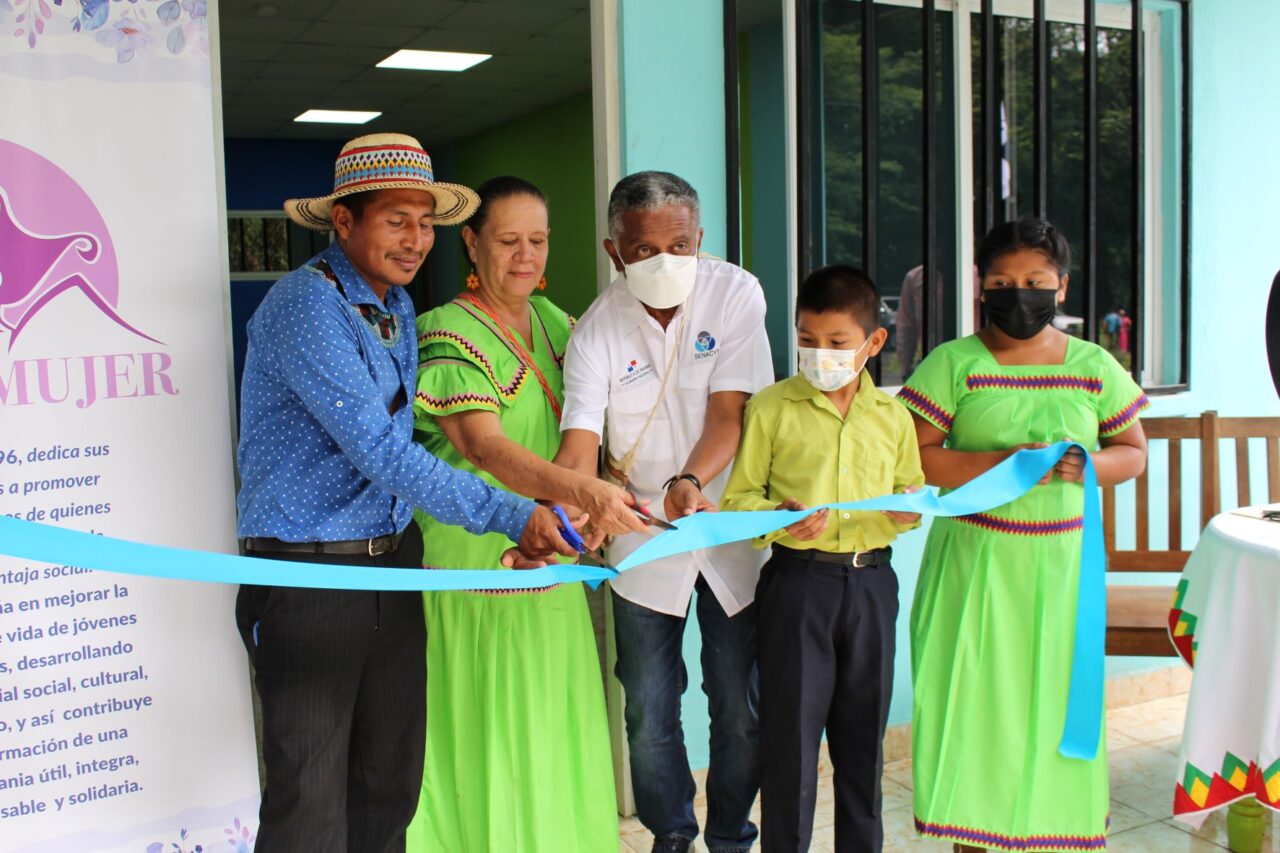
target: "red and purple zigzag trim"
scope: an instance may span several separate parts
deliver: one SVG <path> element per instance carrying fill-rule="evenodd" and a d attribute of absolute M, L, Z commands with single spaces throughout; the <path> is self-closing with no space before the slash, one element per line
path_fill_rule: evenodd
<path fill-rule="evenodd" d="M 1106 850 L 1106 833 L 1095 836 L 1037 835 L 1017 837 L 962 827 L 930 823 L 915 817 L 915 826 L 918 833 L 922 835 L 1011 851 L 1025 851 L 1034 850 L 1073 851 Z"/>
<path fill-rule="evenodd" d="M 1116 433 L 1128 427 L 1137 417 L 1139 413 L 1151 404 L 1146 394 L 1142 393 L 1131 403 L 1122 410 L 1113 416 L 1104 420 L 1099 423 L 1099 434 L 1104 436 Z"/>
<path fill-rule="evenodd" d="M 514 374 L 510 383 L 504 386 L 498 378 L 490 361 L 476 345 L 460 334 L 445 329 L 432 329 L 418 336 L 419 347 L 434 341 L 442 341 L 452 343 L 473 357 L 486 373 L 500 394 L 508 398 L 516 396 L 524 382 L 528 371 L 522 362 Z"/>
<path fill-rule="evenodd" d="M 950 432 L 953 421 L 953 416 L 922 393 L 912 388 L 905 386 L 899 391 L 898 396 L 909 406 L 931 421 L 945 432 Z"/>
<path fill-rule="evenodd" d="M 445 411 L 467 405 L 479 405 L 491 407 L 496 411 L 501 411 L 501 402 L 494 397 L 470 392 L 453 395 L 443 398 L 438 398 L 419 390 L 415 395 L 415 400 L 420 401 L 426 408 L 439 411 Z"/>
<path fill-rule="evenodd" d="M 1083 529 L 1083 515 L 1071 518 L 1051 521 L 1027 521 L 1004 519 L 985 513 L 976 513 L 969 515 L 955 517 L 957 521 L 965 522 L 989 531 L 1005 533 L 1014 535 L 1041 536 L 1053 535 Z"/>
<path fill-rule="evenodd" d="M 966 386 L 970 391 L 993 388 L 1019 390 L 1080 390 L 1095 394 L 1102 394 L 1103 385 L 1100 378 L 1074 375 L 1058 376 L 1037 376 L 1019 377 L 984 374 L 971 374 L 966 379 Z"/>

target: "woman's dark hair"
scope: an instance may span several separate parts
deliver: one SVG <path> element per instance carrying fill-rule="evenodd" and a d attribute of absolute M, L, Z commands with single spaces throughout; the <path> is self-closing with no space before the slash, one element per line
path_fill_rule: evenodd
<path fill-rule="evenodd" d="M 850 314 L 868 336 L 879 326 L 880 297 L 874 283 L 862 270 L 846 265 L 832 265 L 812 271 L 798 287 L 796 306 L 797 315 L 800 311 L 819 313 L 834 311 Z"/>
<path fill-rule="evenodd" d="M 486 222 L 494 202 L 504 199 L 522 195 L 536 198 L 549 208 L 546 196 L 536 185 L 524 179 L 513 176 L 500 176 L 489 179 L 475 189 L 480 201 L 478 208 L 466 223 L 474 231 L 479 232 Z"/>
<path fill-rule="evenodd" d="M 982 241 L 977 251 L 976 262 L 980 276 L 984 277 L 998 257 L 1020 250 L 1029 249 L 1041 252 L 1054 264 L 1060 276 L 1068 275 L 1071 265 L 1071 249 L 1066 237 L 1047 220 L 1031 217 L 1025 217 L 1013 222 L 1007 222 L 993 228 Z"/>

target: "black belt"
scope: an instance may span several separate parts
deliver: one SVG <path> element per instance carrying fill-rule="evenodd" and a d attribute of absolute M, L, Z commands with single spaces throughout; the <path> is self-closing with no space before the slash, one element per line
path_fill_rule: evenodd
<path fill-rule="evenodd" d="M 781 545 L 773 544 L 773 552 L 796 560 L 811 560 L 817 562 L 851 567 L 856 569 L 876 567 L 889 564 L 892 554 L 892 549 L 888 547 L 859 552 L 845 553 L 828 552 L 816 549 L 800 550 Z"/>
<path fill-rule="evenodd" d="M 314 542 L 291 542 L 269 537 L 248 537 L 241 541 L 245 552 L 324 554 L 352 556 L 356 555 L 374 557 L 393 552 L 398 549 L 404 534 L 402 532 L 368 539 Z"/>

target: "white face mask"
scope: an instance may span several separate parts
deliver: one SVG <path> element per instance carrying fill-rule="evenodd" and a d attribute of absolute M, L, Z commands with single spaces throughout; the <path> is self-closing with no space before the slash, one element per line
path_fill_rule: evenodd
<path fill-rule="evenodd" d="M 820 391 L 831 392 L 841 389 L 853 381 L 859 374 L 869 358 L 863 359 L 861 364 L 857 364 L 857 356 L 871 342 L 869 336 L 864 344 L 854 350 L 842 350 L 800 347 L 798 351 L 799 369 L 808 382 Z"/>
<path fill-rule="evenodd" d="M 634 296 L 647 306 L 657 309 L 667 309 L 682 304 L 689 296 L 693 289 L 697 273 L 697 255 L 676 255 L 661 253 L 629 265 L 624 263 L 624 271 L 627 287 Z"/>

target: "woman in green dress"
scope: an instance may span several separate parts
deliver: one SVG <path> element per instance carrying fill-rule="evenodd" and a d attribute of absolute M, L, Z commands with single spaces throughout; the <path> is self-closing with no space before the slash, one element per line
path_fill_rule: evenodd
<path fill-rule="evenodd" d="M 617 849 L 617 814 L 600 666 L 582 585 L 572 584 L 524 592 L 444 592 L 423 594 L 428 641 L 427 745 L 420 808 L 407 833 L 407 849 L 416 853 L 531 853 Z M 530 294 L 544 282 L 549 236 L 547 200 L 535 186 L 517 178 L 495 178 L 477 189 L 482 203 L 462 233 L 473 268 L 466 293 L 418 318 L 420 365 L 415 407 L 420 438 L 429 450 L 448 463 L 532 498 L 553 500 L 588 512 L 597 535 L 644 529 L 623 489 L 551 464 L 558 447 L 563 357 L 573 320 L 545 297 Z M 501 560 L 512 544 L 498 533 L 477 537 L 419 514 L 427 568 L 503 568 Z"/>
<path fill-rule="evenodd" d="M 1104 850 L 1109 807 L 1105 742 L 1093 760 L 1067 759 L 1057 752 L 1065 718 L 1073 646 L 1083 511 L 1083 457 L 1069 453 L 1041 483 L 1019 499 L 985 513 L 932 522 L 910 620 L 914 693 L 913 758 L 915 820 L 919 834 L 953 841 L 957 850 Z M 1145 465 L 1146 441 L 1137 416 L 1148 400 L 1129 375 L 1104 348 L 1059 332 L 1050 323 L 1067 290 L 1070 250 L 1065 238 L 1044 220 L 1027 219 L 995 228 L 977 253 L 983 300 L 990 322 L 976 334 L 935 348 L 907 381 L 899 396 L 914 414 L 926 481 L 948 490 L 962 485 L 1019 450 L 1069 439 L 1089 448 L 1100 485 L 1113 485 L 1138 475 Z"/>

